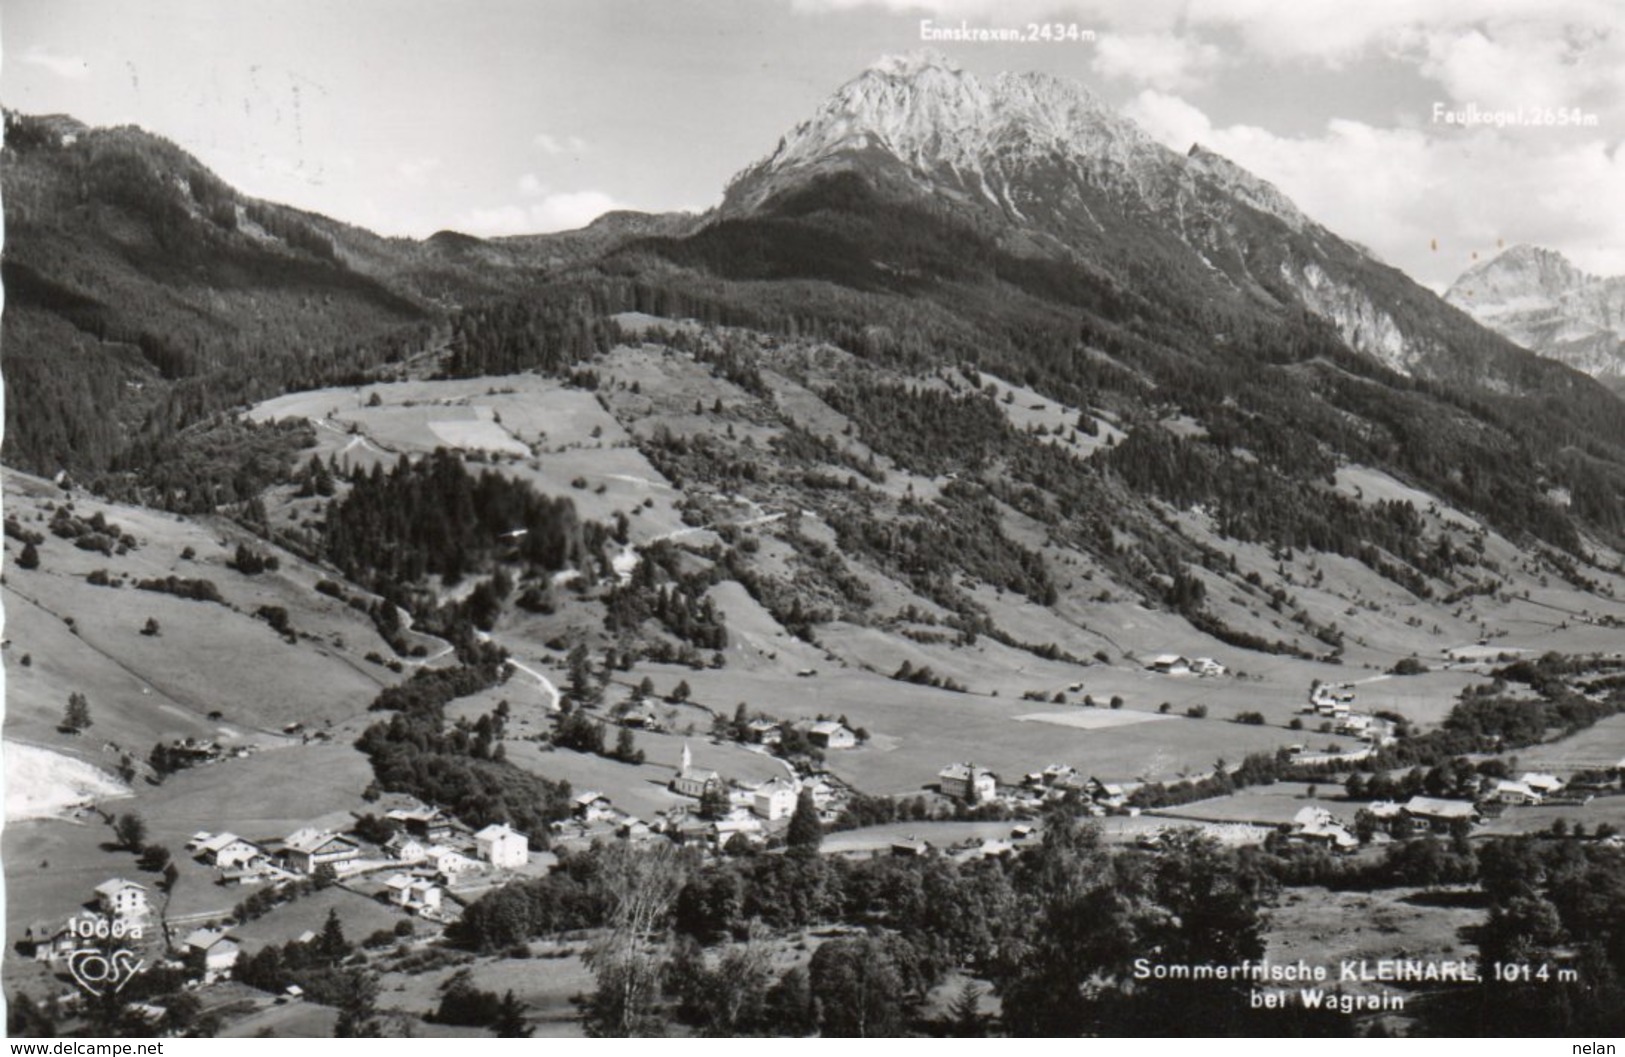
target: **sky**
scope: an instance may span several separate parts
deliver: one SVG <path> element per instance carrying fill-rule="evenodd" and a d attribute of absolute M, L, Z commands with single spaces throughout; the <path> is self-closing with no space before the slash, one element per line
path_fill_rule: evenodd
<path fill-rule="evenodd" d="M 6 0 L 0 19 L 0 104 L 25 113 L 66 113 L 93 125 L 136 124 L 180 144 L 244 193 L 300 206 L 386 234 L 422 237 L 447 228 L 488 236 L 576 228 L 608 209 L 701 210 L 716 204 L 729 177 L 763 156 L 827 96 L 882 55 L 921 47 L 921 23 L 1023 31 L 1031 22 L 1075 27 L 1091 38 L 1019 43 L 932 43 L 976 75 L 1040 69 L 1079 80 L 1177 151 L 1199 141 L 1282 188 L 1307 214 L 1437 290 L 1498 247 L 1525 242 L 1556 249 L 1593 274 L 1625 275 L 1625 8 L 1615 0 L 1356 0 L 648 0 Z M 1446 116 L 1521 109 L 1568 125 L 1465 125 Z"/>

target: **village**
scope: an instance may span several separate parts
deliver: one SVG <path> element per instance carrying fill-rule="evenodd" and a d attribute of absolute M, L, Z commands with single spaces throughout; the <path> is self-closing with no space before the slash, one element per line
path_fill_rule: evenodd
<path fill-rule="evenodd" d="M 1141 780 L 1107 779 L 1056 761 L 1008 778 L 972 760 L 947 762 L 932 785 L 913 795 L 890 798 L 887 819 L 872 818 L 875 802 L 830 773 L 828 756 L 865 751 L 869 734 L 829 715 L 786 721 L 742 708 L 731 721 L 719 716 L 708 738 L 682 741 L 658 811 L 633 812 L 600 789 L 570 790 L 570 814 L 539 835 L 522 832 L 501 820 L 475 828 L 439 806 L 396 793 L 380 794 L 372 812 L 324 815 L 283 834 L 245 834 L 229 828 L 194 832 L 183 849 L 223 889 L 240 893 L 232 915 L 168 917 L 170 876 L 152 883 L 111 876 L 56 918 L 29 925 L 18 947 L 61 979 L 90 937 L 123 937 L 152 963 L 183 974 L 194 989 L 227 982 L 254 948 L 244 928 L 324 889 L 336 888 L 391 913 L 396 925 L 381 930 L 404 946 L 431 947 L 474 899 L 511 881 L 546 875 L 565 856 L 603 841 L 672 842 L 705 857 L 775 853 L 797 812 L 810 812 L 831 839 L 824 853 L 843 856 L 946 857 L 961 861 L 1010 855 L 1038 839 L 1051 812 L 1098 819 L 1109 839 L 1155 852 L 1167 836 L 1193 828 L 1229 846 L 1284 841 L 1343 855 L 1428 833 L 1462 839 L 1511 811 L 1542 806 L 1584 807 L 1595 795 L 1616 792 L 1617 775 L 1567 778 L 1543 771 L 1472 774 L 1449 790 L 1422 788 L 1401 800 L 1380 795 L 1387 787 L 1354 771 L 1344 790 L 1317 795 L 1314 784 L 1287 818 L 1278 807 L 1247 818 L 1244 794 L 1158 804 Z M 1278 750 L 1283 764 L 1346 765 L 1403 737 L 1404 717 L 1358 711 L 1356 685 L 1315 681 L 1293 726 L 1359 738 L 1367 748 L 1348 753 L 1315 753 L 1299 742 Z M 707 765 L 708 748 L 733 743 L 775 759 L 784 772 L 762 780 L 736 780 Z M 228 765 L 250 752 L 182 738 L 159 753 L 175 768 Z M 1162 676 L 1220 677 L 1227 669 L 1213 659 L 1154 657 L 1146 667 Z M 628 729 L 659 730 L 662 720 L 648 707 L 613 708 L 606 719 Z M 1214 776 L 1195 775 L 1163 785 L 1163 792 L 1210 779 Z M 300 1002 L 300 988 L 291 985 L 269 1003 Z M 82 997 L 71 989 L 57 998 L 68 1009 Z M 327 736 L 293 730 L 308 745 Z M 314 942 L 315 929 L 294 936 L 294 943 Z M 1619 835 L 1600 831 L 1596 836 L 1618 846 Z"/>

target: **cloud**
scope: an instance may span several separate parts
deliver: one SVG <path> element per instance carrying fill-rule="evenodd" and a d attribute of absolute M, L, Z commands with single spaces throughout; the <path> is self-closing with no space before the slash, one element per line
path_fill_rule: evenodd
<path fill-rule="evenodd" d="M 533 140 L 534 144 L 548 154 L 554 156 L 569 154 L 574 155 L 586 152 L 589 148 L 587 141 L 576 135 L 557 136 L 543 132 L 536 135 Z"/>
<path fill-rule="evenodd" d="M 517 180 L 517 187 L 521 194 L 531 197 L 540 196 L 547 193 L 549 189 L 547 185 L 543 184 L 535 174 L 525 173 Z"/>
<path fill-rule="evenodd" d="M 594 190 L 548 194 L 539 201 L 473 210 L 460 219 L 458 227 L 473 234 L 489 236 L 540 233 L 574 230 L 584 227 L 606 212 L 626 208 L 609 194 Z"/>
<path fill-rule="evenodd" d="M 1037 20 L 1076 21 L 1097 32 L 1093 67 L 1102 76 L 1129 79 L 1166 91 L 1190 87 L 1191 80 L 1222 58 L 1231 62 L 1301 63 L 1336 70 L 1363 58 L 1387 58 L 1407 66 L 1440 86 L 1450 100 L 1495 107 L 1515 101 L 1527 106 L 1597 106 L 1625 122 L 1625 32 L 1618 32 L 1618 0 L 1478 0 L 1471 4 L 1419 4 L 1411 0 L 1361 0 L 1357 3 L 1266 0 L 1034 0 L 802 0 L 792 0 L 792 10 L 808 15 L 867 9 L 989 26 L 1014 26 Z"/>
<path fill-rule="evenodd" d="M 1094 72 L 1103 77 L 1137 82 L 1162 90 L 1189 89 L 1200 82 L 1205 74 L 1220 65 L 1223 56 L 1218 48 L 1191 38 L 1161 34 L 1121 34 L 1109 33 L 1099 36 L 1091 66 Z"/>
<path fill-rule="evenodd" d="M 72 79 L 83 78 L 91 72 L 87 60 L 80 56 L 64 56 L 55 54 L 38 45 L 33 45 L 17 60 L 23 63 L 38 66 L 57 76 Z"/>
<path fill-rule="evenodd" d="M 1490 250 L 1498 241 L 1535 243 L 1562 251 L 1582 267 L 1599 274 L 1625 274 L 1625 211 L 1609 208 L 1625 181 L 1625 148 L 1582 133 L 1515 129 L 1383 128 L 1345 119 L 1330 119 L 1317 135 L 1288 137 L 1249 124 L 1216 127 L 1203 111 L 1181 98 L 1147 88 L 1124 109 L 1129 116 L 1166 145 L 1182 152 L 1198 141 L 1279 188 L 1309 216 L 1339 234 L 1365 244 L 1424 284 L 1441 289 L 1469 265 L 1471 252 Z"/>
<path fill-rule="evenodd" d="M 429 179 L 442 163 L 439 157 L 421 157 L 410 159 L 404 159 L 396 164 L 396 171 L 403 183 L 412 186 L 422 186 L 428 183 Z"/>

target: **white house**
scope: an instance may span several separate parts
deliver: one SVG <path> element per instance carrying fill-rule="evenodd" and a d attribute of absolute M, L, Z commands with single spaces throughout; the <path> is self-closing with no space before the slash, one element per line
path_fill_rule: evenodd
<path fill-rule="evenodd" d="M 1549 796 L 1562 790 L 1564 782 L 1554 775 L 1536 772 L 1525 772 L 1518 781 L 1543 796 Z"/>
<path fill-rule="evenodd" d="M 1478 812 L 1471 802 L 1440 799 L 1422 796 L 1413 796 L 1404 806 L 1404 811 L 1411 819 L 1413 828 L 1424 829 L 1447 830 L 1453 825 L 1461 821 L 1471 823 L 1477 820 Z"/>
<path fill-rule="evenodd" d="M 288 836 L 284 842 L 286 860 L 291 870 L 309 875 L 324 865 L 329 865 L 339 872 L 343 872 L 347 865 L 361 856 L 361 850 L 358 844 L 346 836 L 312 828 L 304 828 Z"/>
<path fill-rule="evenodd" d="M 208 862 L 222 869 L 230 869 L 246 865 L 262 855 L 261 848 L 234 834 L 227 832 L 209 838 L 198 845 L 198 850 Z"/>
<path fill-rule="evenodd" d="M 1199 657 L 1189 662 L 1190 669 L 1200 676 L 1207 677 L 1220 676 L 1225 674 L 1227 670 L 1225 666 L 1211 658 L 1205 657 Z"/>
<path fill-rule="evenodd" d="M 1121 807 L 1126 803 L 1127 792 L 1122 785 L 1115 783 L 1106 783 L 1095 777 L 1090 777 L 1085 788 L 1092 800 L 1107 807 Z"/>
<path fill-rule="evenodd" d="M 392 858 L 402 863 L 411 864 L 423 861 L 426 856 L 426 846 L 416 838 L 404 832 L 396 832 L 384 844 L 384 850 Z"/>
<path fill-rule="evenodd" d="M 492 824 L 475 833 L 477 857 L 500 869 L 513 869 L 523 867 L 528 861 L 528 839 L 526 835 L 514 830 L 506 824 Z"/>
<path fill-rule="evenodd" d="M 1181 655 L 1169 654 L 1163 654 L 1150 659 L 1146 666 L 1150 670 L 1165 674 L 1178 675 L 1190 674 L 1192 670 L 1190 661 Z"/>
<path fill-rule="evenodd" d="M 586 823 L 613 817 L 616 813 L 609 797 L 599 791 L 585 791 L 572 797 L 572 814 Z"/>
<path fill-rule="evenodd" d="M 416 912 L 427 910 L 438 910 L 441 905 L 442 889 L 431 881 L 421 878 L 415 878 L 405 874 L 395 874 L 385 882 L 392 903 L 409 911 Z"/>
<path fill-rule="evenodd" d="M 838 721 L 825 720 L 812 723 L 807 729 L 807 738 L 813 744 L 824 749 L 845 749 L 854 748 L 858 743 L 854 732 Z"/>
<path fill-rule="evenodd" d="M 140 917 L 148 913 L 147 890 L 143 885 L 122 879 L 111 879 L 95 888 L 98 904 L 103 912 L 113 919 Z"/>
<path fill-rule="evenodd" d="M 425 851 L 425 859 L 442 878 L 450 879 L 466 872 L 480 868 L 480 863 L 457 850 L 445 845 L 431 845 Z"/>
<path fill-rule="evenodd" d="M 1358 839 L 1326 809 L 1308 804 L 1294 816 L 1295 835 L 1306 842 L 1325 844 L 1340 851 L 1349 851 L 1358 847 Z"/>
<path fill-rule="evenodd" d="M 971 763 L 953 763 L 939 772 L 939 785 L 942 793 L 972 803 L 977 803 L 992 799 L 996 794 L 997 776 L 988 769 Z"/>
<path fill-rule="evenodd" d="M 793 814 L 796 807 L 799 791 L 799 785 L 783 777 L 776 777 L 760 785 L 752 794 L 751 810 L 759 817 L 770 822 L 788 817 Z"/>
<path fill-rule="evenodd" d="M 1529 805 L 1538 804 L 1543 797 L 1525 782 L 1519 781 L 1500 780 L 1497 784 L 1495 792 L 1495 799 L 1504 804 L 1517 805 Z"/>
<path fill-rule="evenodd" d="M 218 930 L 199 929 L 186 936 L 182 943 L 187 959 L 195 970 L 200 972 L 205 983 L 211 983 L 228 975 L 233 971 L 241 953 L 240 945 Z"/>

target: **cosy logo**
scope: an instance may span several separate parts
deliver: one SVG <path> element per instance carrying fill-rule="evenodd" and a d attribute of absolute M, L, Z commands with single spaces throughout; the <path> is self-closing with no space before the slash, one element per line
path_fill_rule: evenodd
<path fill-rule="evenodd" d="M 102 997 L 118 993 L 130 980 L 144 968 L 144 960 L 139 959 L 131 951 L 123 949 L 107 952 L 92 948 L 73 951 L 67 958 L 68 970 L 77 984 L 94 997 Z"/>

